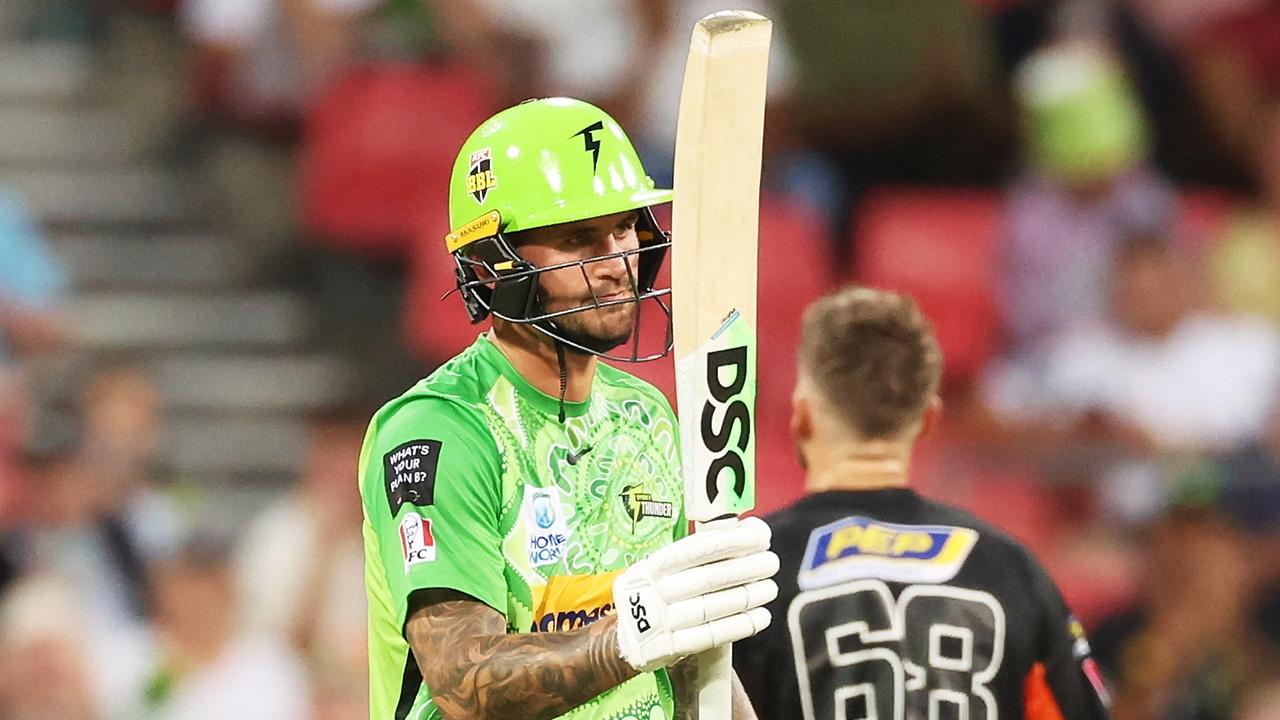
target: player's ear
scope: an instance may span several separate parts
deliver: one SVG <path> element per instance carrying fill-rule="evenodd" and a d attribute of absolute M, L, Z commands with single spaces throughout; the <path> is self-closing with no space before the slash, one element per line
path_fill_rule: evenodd
<path fill-rule="evenodd" d="M 923 436 L 932 432 L 940 423 L 943 411 L 943 403 L 941 397 L 935 394 L 928 402 L 923 413 L 921 421 L 921 429 L 919 435 Z"/>
<path fill-rule="evenodd" d="M 813 432 L 813 413 L 809 398 L 805 394 L 798 386 L 792 397 L 792 411 L 789 426 L 791 436 L 797 446 L 802 446 L 812 438 Z"/>

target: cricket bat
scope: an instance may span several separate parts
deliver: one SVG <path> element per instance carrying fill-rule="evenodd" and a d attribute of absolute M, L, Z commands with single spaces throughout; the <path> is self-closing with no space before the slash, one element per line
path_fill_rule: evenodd
<path fill-rule="evenodd" d="M 681 430 L 686 512 L 698 532 L 712 532 L 737 522 L 737 516 L 755 507 L 755 443 L 757 250 L 759 197 L 768 54 L 772 22 L 754 12 L 727 10 L 702 18 L 693 30 L 680 101 L 675 155 L 672 230 L 672 291 L 677 398 Z M 699 717 L 709 720 L 731 717 L 731 665 L 729 646 L 703 654 L 699 659 L 698 686 Z"/>

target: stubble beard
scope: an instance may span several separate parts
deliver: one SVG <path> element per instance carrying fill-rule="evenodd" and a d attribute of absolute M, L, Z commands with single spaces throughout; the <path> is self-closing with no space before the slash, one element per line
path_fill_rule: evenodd
<path fill-rule="evenodd" d="M 595 308 L 565 315 L 556 320 L 556 324 L 563 338 L 594 353 L 604 353 L 619 347 L 631 339 L 635 315 L 638 310 L 634 302 L 629 302 L 605 308 Z"/>

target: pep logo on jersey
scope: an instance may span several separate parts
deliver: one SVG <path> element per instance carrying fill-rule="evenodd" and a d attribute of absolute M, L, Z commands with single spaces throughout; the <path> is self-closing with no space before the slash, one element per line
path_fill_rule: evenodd
<path fill-rule="evenodd" d="M 577 576 L 555 576 L 548 579 L 546 585 L 533 588 L 533 598 L 535 609 L 531 632 L 550 632 L 572 630 L 592 623 L 614 612 L 612 589 L 613 582 L 620 570 L 604 574 Z"/>
<path fill-rule="evenodd" d="M 563 509 L 558 489 L 553 487 L 544 488 L 526 485 L 521 510 L 528 538 L 527 549 L 529 562 L 532 567 L 540 567 L 555 564 L 562 559 L 565 547 L 571 534 L 563 515 Z"/>
<path fill-rule="evenodd" d="M 414 565 L 420 563 L 434 561 L 436 556 L 436 550 L 431 528 L 431 520 L 420 516 L 415 513 L 408 513 L 402 520 L 399 526 L 399 535 L 406 573 Z"/>
<path fill-rule="evenodd" d="M 398 446 L 383 456 L 384 480 L 391 514 L 393 518 L 405 504 L 421 507 L 432 505 L 434 501 L 434 489 L 437 467 L 443 442 L 436 440 L 412 440 Z"/>
<path fill-rule="evenodd" d="M 866 517 L 854 516 L 819 527 L 811 533 L 798 579 L 800 589 L 809 590 L 855 579 L 868 578 L 917 583 L 941 583 L 954 578 L 978 539 L 978 533 L 972 529 L 948 526 L 905 525 L 880 522 Z"/>

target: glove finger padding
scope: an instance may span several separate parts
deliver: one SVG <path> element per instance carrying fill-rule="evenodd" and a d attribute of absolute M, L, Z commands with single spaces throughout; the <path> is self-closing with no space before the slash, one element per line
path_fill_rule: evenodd
<path fill-rule="evenodd" d="M 745 612 L 761 607 L 776 598 L 778 593 L 778 586 L 771 578 L 684 600 L 669 605 L 666 614 L 667 624 L 675 631 Z"/>
<path fill-rule="evenodd" d="M 669 603 L 743 585 L 774 576 L 779 567 L 779 559 L 772 551 L 762 551 L 743 557 L 729 559 L 681 571 L 657 580 L 657 587 L 663 599 Z"/>
<path fill-rule="evenodd" d="M 736 527 L 710 532 L 700 532 L 690 535 L 656 551 L 644 561 L 652 565 L 654 577 L 659 577 L 718 561 L 745 556 L 768 549 L 771 538 L 771 530 L 763 520 L 754 517 L 741 520 Z"/>
<path fill-rule="evenodd" d="M 672 632 L 671 650 L 674 655 L 681 656 L 700 653 L 715 647 L 745 639 L 754 635 L 768 627 L 771 622 L 771 615 L 767 608 L 759 607 L 746 612 L 733 615 L 704 624 Z"/>
<path fill-rule="evenodd" d="M 779 558 L 767 549 L 771 536 L 767 523 L 751 517 L 730 528 L 699 533 L 676 541 L 623 571 L 613 582 L 613 595 L 617 618 L 616 632 L 619 655 L 637 670 L 647 671 L 670 664 L 681 657 L 745 638 L 768 626 L 771 614 L 762 606 L 777 596 L 777 585 L 769 578 L 778 570 Z"/>

